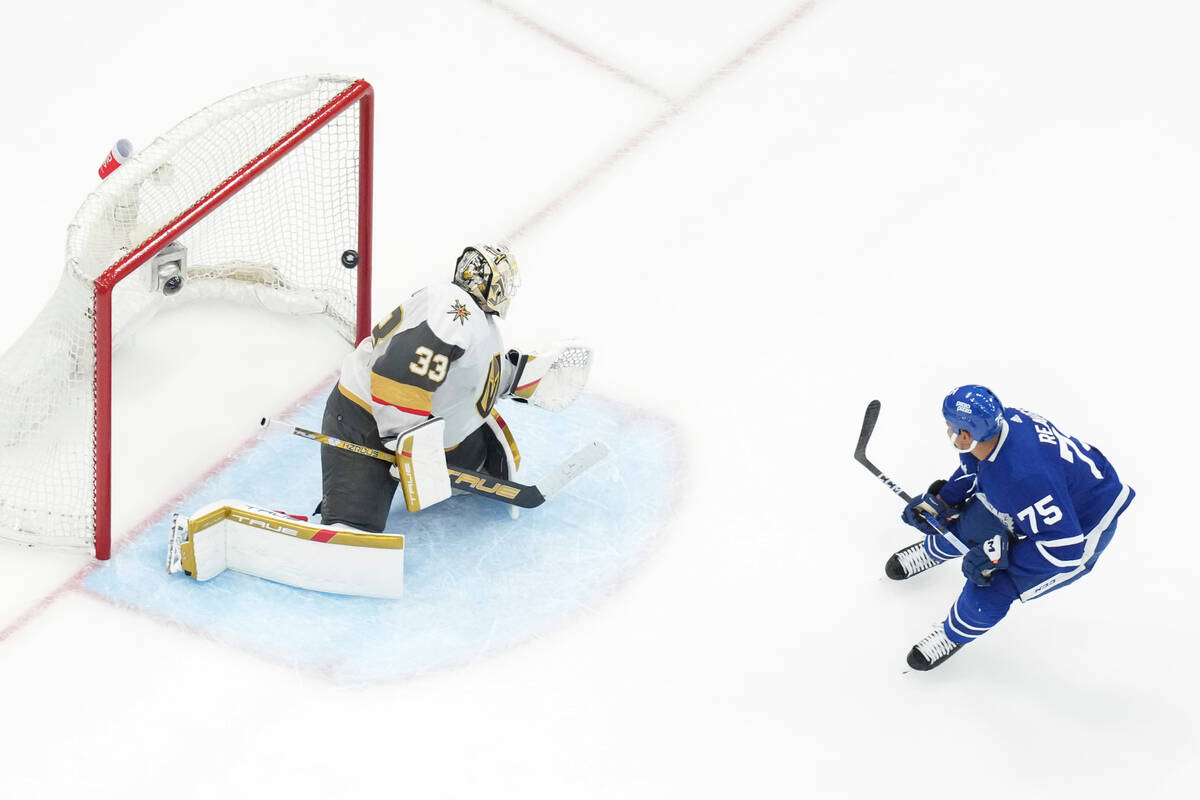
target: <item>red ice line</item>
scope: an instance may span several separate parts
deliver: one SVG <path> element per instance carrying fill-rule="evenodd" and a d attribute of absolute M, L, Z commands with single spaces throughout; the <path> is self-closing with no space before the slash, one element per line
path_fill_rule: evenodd
<path fill-rule="evenodd" d="M 513 240 L 528 232 L 595 181 L 597 177 L 611 169 L 687 110 L 714 87 L 775 41 L 785 31 L 808 14 L 816 5 L 818 0 L 808 0 L 800 3 L 766 32 L 650 122 L 614 151 L 510 233 L 508 239 Z M 662 99 L 669 99 L 665 94 L 507 6 L 494 0 L 480 0 L 501 10 L 517 22 L 627 82 Z M 152 524 L 244 454 L 260 437 L 256 435 L 241 443 L 238 448 L 145 518 L 115 545 L 113 555 L 146 532 Z M 102 562 L 92 561 L 60 586 L 36 602 L 0 632 L 0 644 L 36 618 L 68 591 L 84 588 L 82 583 Z M 285 418 L 317 397 L 333 380 L 332 376 L 308 392 L 279 417 Z"/>
<path fill-rule="evenodd" d="M 732 59 L 702 81 L 680 100 L 675 102 L 596 165 L 511 232 L 506 237 L 511 241 L 527 233 L 602 175 L 618 164 L 686 111 L 721 81 L 739 69 L 751 58 L 773 43 L 787 29 L 807 15 L 817 4 L 818 0 L 806 0 L 793 8 L 789 13 Z"/>
<path fill-rule="evenodd" d="M 510 7 L 495 0 L 480 0 L 483 4 L 494 7 L 506 14 L 515 22 L 550 40 L 561 47 L 582 58 L 591 64 L 615 76 L 621 80 L 661 100 L 669 101 L 670 97 L 663 91 L 653 86 L 558 34 L 541 24 Z"/>
<path fill-rule="evenodd" d="M 255 434 L 245 440 L 226 456 L 144 518 L 113 546 L 113 556 L 149 530 L 151 526 L 173 508 L 177 507 L 206 483 L 240 458 L 260 440 L 260 434 Z M 12 635 L 38 616 L 68 591 L 82 589 L 85 579 L 104 563 L 93 559 L 61 585 L 30 607 L 0 632 L 0 643 L 4 642 Z M 274 417 L 286 419 L 315 399 L 332 385 L 336 373 L 332 373 Z"/>

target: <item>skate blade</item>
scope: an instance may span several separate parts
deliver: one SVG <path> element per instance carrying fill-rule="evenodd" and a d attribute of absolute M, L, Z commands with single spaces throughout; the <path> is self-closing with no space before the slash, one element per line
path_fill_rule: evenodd
<path fill-rule="evenodd" d="M 166 566 L 168 574 L 172 574 L 183 571 L 181 550 L 182 544 L 187 540 L 189 519 L 175 512 L 172 516 L 171 531 L 170 529 Z"/>

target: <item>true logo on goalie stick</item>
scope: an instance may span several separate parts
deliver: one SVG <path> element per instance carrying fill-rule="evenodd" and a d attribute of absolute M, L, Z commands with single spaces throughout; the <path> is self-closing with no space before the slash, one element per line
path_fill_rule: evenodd
<path fill-rule="evenodd" d="M 461 325 L 465 325 L 465 321 L 469 318 L 471 313 L 468 307 L 459 301 L 454 301 L 451 310 L 445 313 L 453 315 L 453 321 L 459 321 Z"/>
<path fill-rule="evenodd" d="M 456 484 L 463 484 L 472 488 L 481 493 L 494 494 L 507 499 L 514 499 L 519 495 L 521 490 L 515 486 L 509 485 L 499 480 L 495 480 L 489 485 L 487 478 L 466 474 L 450 468 L 447 471 L 454 480 L 452 482 Z"/>

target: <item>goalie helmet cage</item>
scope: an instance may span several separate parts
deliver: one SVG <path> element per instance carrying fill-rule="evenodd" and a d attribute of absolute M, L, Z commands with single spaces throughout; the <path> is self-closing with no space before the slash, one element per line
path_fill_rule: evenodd
<path fill-rule="evenodd" d="M 112 352 L 161 307 L 200 297 L 250 303 L 264 309 L 325 317 L 352 346 L 370 332 L 373 89 L 366 81 L 332 76 L 310 76 L 282 80 L 235 94 L 196 113 L 121 165 L 86 199 L 68 230 L 66 267 L 58 288 L 36 320 L 0 360 L 0 538 L 31 544 L 93 549 L 97 558 L 107 559 L 111 553 Z M 183 280 L 164 291 L 163 280 L 173 273 Z"/>

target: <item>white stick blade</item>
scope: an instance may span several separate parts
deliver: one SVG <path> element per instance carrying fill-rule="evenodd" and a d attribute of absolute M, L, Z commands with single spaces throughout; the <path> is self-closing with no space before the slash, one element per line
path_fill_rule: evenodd
<path fill-rule="evenodd" d="M 294 430 L 294 426 L 288 423 L 273 419 L 269 417 L 262 417 L 259 425 L 263 428 L 265 433 L 290 433 Z"/>
<path fill-rule="evenodd" d="M 544 497 L 548 498 L 608 455 L 610 450 L 603 442 L 594 441 L 582 446 L 550 473 L 537 483 L 537 487 Z"/>

